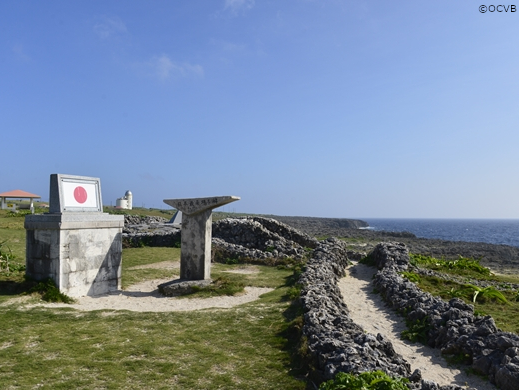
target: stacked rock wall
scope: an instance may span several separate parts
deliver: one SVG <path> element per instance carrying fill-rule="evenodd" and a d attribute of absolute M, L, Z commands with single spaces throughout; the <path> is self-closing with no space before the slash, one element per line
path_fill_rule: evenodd
<path fill-rule="evenodd" d="M 273 219 L 257 217 L 249 217 L 238 219 L 224 219 L 213 223 L 212 240 L 213 252 L 218 251 L 220 257 L 239 258 L 257 261 L 268 259 L 282 259 L 286 258 L 303 259 L 309 250 L 317 246 L 319 241 Z"/>
<path fill-rule="evenodd" d="M 168 220 L 162 217 L 131 215 L 125 215 L 125 222 L 122 235 L 123 241 L 123 247 L 137 247 L 141 246 L 164 247 L 179 247 L 181 238 L 179 229 L 167 224 Z"/>
<path fill-rule="evenodd" d="M 353 322 L 337 284 L 339 278 L 345 275 L 345 268 L 348 263 L 347 249 L 344 242 L 332 238 L 324 241 L 315 249 L 299 281 L 302 287 L 301 292 L 301 301 L 304 312 L 303 334 L 307 339 L 308 349 L 318 371 L 326 379 L 331 379 L 339 372 L 360 373 L 366 371 L 381 370 L 393 376 L 398 375 L 406 377 L 410 376 L 410 366 L 400 355 L 396 353 L 390 341 L 380 334 L 376 335 L 365 333 L 361 327 Z"/>
<path fill-rule="evenodd" d="M 474 370 L 479 373 L 488 376 L 490 381 L 503 390 L 511 390 L 518 389 L 519 373 L 519 362 L 518 353 L 519 342 L 518 335 L 498 330 L 491 316 L 474 316 L 474 306 L 464 303 L 459 297 L 446 302 L 419 289 L 415 284 L 400 276 L 399 272 L 408 270 L 409 266 L 408 250 L 404 244 L 396 243 L 380 243 L 370 255 L 380 270 L 375 276 L 374 284 L 392 308 L 406 314 L 406 318 L 412 322 L 422 322 L 427 328 L 426 343 L 432 347 L 439 348 L 445 354 L 469 356 Z"/>
<path fill-rule="evenodd" d="M 213 253 L 218 252 L 220 257 L 238 258 L 261 262 L 267 259 L 302 259 L 307 256 L 308 251 L 317 246 L 318 240 L 289 226 L 272 219 L 259 217 L 246 217 L 244 218 L 229 218 L 213 222 L 212 227 L 212 241 Z M 145 220 L 138 216 L 125 216 L 125 227 L 123 231 L 123 239 L 125 246 L 137 247 L 142 245 L 151 246 L 179 247 L 181 239 L 181 230 L 172 227 L 164 223 L 165 219 L 156 218 L 149 220 Z M 135 224 L 140 220 L 142 224 Z"/>
<path fill-rule="evenodd" d="M 144 225 L 159 224 L 163 224 L 168 222 L 168 219 L 167 219 L 163 217 L 151 216 L 129 215 L 124 215 L 124 221 L 125 227 L 126 227 L 134 225 Z"/>

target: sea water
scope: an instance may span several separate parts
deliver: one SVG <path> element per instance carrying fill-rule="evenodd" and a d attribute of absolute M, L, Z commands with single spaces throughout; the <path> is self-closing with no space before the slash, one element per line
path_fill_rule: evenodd
<path fill-rule="evenodd" d="M 410 232 L 421 238 L 432 238 L 453 241 L 482 242 L 494 244 L 502 244 L 519 247 L 519 219 L 387 219 L 359 218 L 370 224 L 369 229 L 400 232 L 405 231 Z"/>

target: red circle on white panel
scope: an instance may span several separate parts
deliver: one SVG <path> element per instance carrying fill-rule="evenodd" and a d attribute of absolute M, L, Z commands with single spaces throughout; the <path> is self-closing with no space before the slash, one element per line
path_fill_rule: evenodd
<path fill-rule="evenodd" d="M 77 186 L 74 190 L 74 197 L 77 202 L 81 204 L 83 204 L 87 199 L 87 191 L 81 186 Z"/>

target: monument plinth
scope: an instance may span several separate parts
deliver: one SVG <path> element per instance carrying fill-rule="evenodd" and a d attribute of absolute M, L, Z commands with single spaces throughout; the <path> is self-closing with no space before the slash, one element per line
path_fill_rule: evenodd
<path fill-rule="evenodd" d="M 26 275 L 36 280 L 52 279 L 60 291 L 72 297 L 93 296 L 119 290 L 121 286 L 122 232 L 124 217 L 103 213 L 100 182 L 98 178 L 57 174 L 52 174 L 50 180 L 49 213 L 26 216 L 24 226 L 26 230 Z"/>
<path fill-rule="evenodd" d="M 217 197 L 180 199 L 164 199 L 165 203 L 183 212 L 181 240 L 181 250 L 180 279 L 185 280 L 201 280 L 210 279 L 211 251 L 212 223 L 212 210 L 219 207 L 241 199 L 236 196 L 215 196 Z"/>

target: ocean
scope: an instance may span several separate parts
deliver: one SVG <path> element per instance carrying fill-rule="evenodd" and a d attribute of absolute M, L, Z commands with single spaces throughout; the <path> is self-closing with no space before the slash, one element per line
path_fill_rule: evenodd
<path fill-rule="evenodd" d="M 405 231 L 410 232 L 421 238 L 431 238 L 454 241 L 481 242 L 496 244 L 502 244 L 519 247 L 519 219 L 389 219 L 359 218 L 370 224 L 369 229 L 389 231 Z"/>

